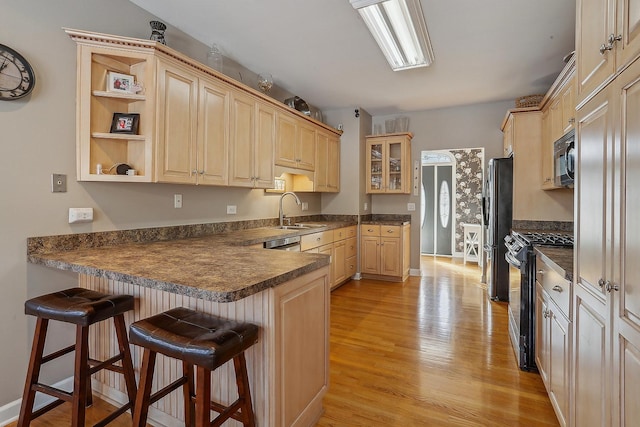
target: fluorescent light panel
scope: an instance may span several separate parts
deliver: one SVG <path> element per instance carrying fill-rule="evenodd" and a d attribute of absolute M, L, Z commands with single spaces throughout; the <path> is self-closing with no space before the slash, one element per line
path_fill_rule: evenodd
<path fill-rule="evenodd" d="M 419 0 L 350 0 L 351 5 L 359 12 L 377 43 L 394 71 L 427 66 L 433 62 L 434 58 L 421 5 Z"/>

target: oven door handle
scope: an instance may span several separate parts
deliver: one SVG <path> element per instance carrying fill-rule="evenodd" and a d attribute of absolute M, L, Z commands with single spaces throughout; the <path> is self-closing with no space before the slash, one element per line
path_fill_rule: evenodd
<path fill-rule="evenodd" d="M 521 267 L 521 263 L 511 252 L 507 252 L 506 254 L 505 252 L 505 258 L 508 263 L 513 266 L 519 268 Z"/>

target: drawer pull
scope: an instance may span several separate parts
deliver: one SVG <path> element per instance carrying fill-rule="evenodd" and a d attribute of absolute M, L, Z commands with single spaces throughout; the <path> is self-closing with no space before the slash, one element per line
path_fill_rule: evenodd
<path fill-rule="evenodd" d="M 561 286 L 557 285 L 556 285 L 551 289 L 560 293 L 563 292 L 563 288 Z"/>
<path fill-rule="evenodd" d="M 541 269 L 537 271 L 538 274 L 543 275 L 545 274 L 544 270 Z"/>
<path fill-rule="evenodd" d="M 375 230 L 371 229 L 367 229 L 368 232 L 372 232 Z"/>

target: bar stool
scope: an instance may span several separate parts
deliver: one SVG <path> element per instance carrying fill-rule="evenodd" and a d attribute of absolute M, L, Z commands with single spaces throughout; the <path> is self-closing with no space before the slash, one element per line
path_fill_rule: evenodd
<path fill-rule="evenodd" d="M 83 427 L 85 422 L 85 408 L 92 403 L 91 390 L 91 375 L 103 369 L 114 371 L 124 375 L 129 401 L 94 426 L 104 426 L 132 407 L 136 396 L 136 384 L 124 318 L 124 313 L 134 308 L 134 297 L 130 295 L 111 295 L 81 288 L 73 288 L 30 299 L 25 302 L 25 314 L 36 316 L 37 321 L 18 423 L 18 427 L 28 426 L 32 420 L 65 402 L 72 402 L 72 427 Z M 88 340 L 89 326 L 113 317 L 119 348 L 119 354 L 103 362 L 90 358 Z M 75 355 L 73 392 L 69 392 L 38 382 L 41 365 L 75 350 Z M 76 340 L 75 344 L 45 356 L 43 354 L 49 319 L 76 325 Z M 55 401 L 34 412 L 33 408 L 36 392 L 40 392 L 57 398 Z M 121 366 L 115 364 L 121 360 Z"/>
<path fill-rule="evenodd" d="M 258 326 L 248 323 L 241 323 L 227 320 L 211 315 L 179 307 L 130 324 L 130 342 L 144 348 L 139 390 L 134 409 L 133 427 L 145 427 L 149 406 L 179 387 L 183 386 L 186 426 L 219 426 L 230 417 L 241 422 L 246 427 L 255 427 L 255 418 L 253 413 L 244 351 L 258 341 Z M 211 372 L 233 358 L 239 399 L 227 406 L 211 401 Z M 152 395 L 151 390 L 157 352 L 183 362 L 183 376 Z M 218 415 L 212 422 L 210 418 L 210 410 L 218 411 Z M 196 382 L 197 390 L 194 391 L 194 365 L 196 372 Z"/>

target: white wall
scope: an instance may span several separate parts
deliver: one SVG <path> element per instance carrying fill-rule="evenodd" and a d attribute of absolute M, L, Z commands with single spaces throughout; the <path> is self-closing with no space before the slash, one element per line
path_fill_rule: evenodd
<path fill-rule="evenodd" d="M 485 147 L 485 161 L 494 157 L 501 157 L 503 150 L 503 141 L 501 129 L 501 124 L 508 110 L 514 107 L 513 101 L 505 101 L 461 107 L 405 113 L 401 114 L 410 118 L 409 129 L 414 135 L 411 145 L 411 153 L 412 162 L 419 160 L 421 151 L 430 150 L 439 150 L 455 148 L 470 148 Z M 411 269 L 420 269 L 420 197 L 411 195 L 372 195 L 372 214 L 411 214 Z M 372 119 L 374 124 L 384 124 L 385 119 L 396 117 L 397 115 L 391 116 L 376 116 Z M 413 212 L 406 210 L 409 202 L 416 204 L 417 210 Z"/>
<path fill-rule="evenodd" d="M 180 224 L 278 217 L 278 196 L 257 190 L 153 184 L 83 183 L 75 181 L 75 131 L 76 45 L 60 27 L 67 27 L 147 39 L 150 34 L 149 21 L 155 18 L 126 0 L 2 0 L 2 24 L 0 28 L 0 41 L 18 51 L 30 61 L 36 72 L 36 85 L 32 94 L 25 99 L 0 103 L 0 170 L 4 179 L 0 189 L 0 284 L 3 293 L 0 299 L 0 342 L 4 343 L 0 368 L 0 421 L 3 406 L 21 397 L 33 331 L 33 319 L 24 315 L 23 308 L 25 299 L 47 292 L 73 286 L 77 283 L 76 275 L 26 263 L 26 238 L 33 236 L 50 235 Z M 169 27 L 166 32 L 168 45 L 198 60 L 205 60 L 208 47 L 196 42 L 175 28 Z M 92 224 L 68 225 L 68 207 L 93 207 L 96 220 Z M 50 173 L 60 173 L 68 175 L 68 192 L 51 194 Z M 309 203 L 309 214 L 320 213 L 320 194 L 300 194 L 301 199 Z M 288 215 L 302 214 L 290 198 L 284 206 Z M 49 376 L 55 381 L 70 375 L 70 365 Z M 173 193 L 183 193 L 183 209 L 173 209 Z M 226 216 L 226 204 L 237 204 L 238 215 Z"/>

